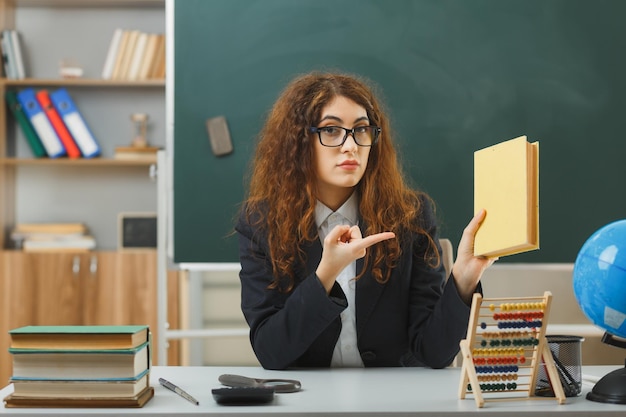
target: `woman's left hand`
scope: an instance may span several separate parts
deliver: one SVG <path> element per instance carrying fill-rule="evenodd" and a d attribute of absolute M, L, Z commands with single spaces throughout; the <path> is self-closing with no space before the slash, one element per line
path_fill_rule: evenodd
<path fill-rule="evenodd" d="M 358 226 L 337 225 L 333 228 L 324 240 L 323 250 L 321 260 L 316 270 L 317 275 L 328 293 L 334 284 L 336 278 L 345 267 L 356 260 L 365 256 L 367 248 L 384 240 L 390 239 L 395 237 L 394 232 L 383 232 L 364 237 L 363 236 Z"/>

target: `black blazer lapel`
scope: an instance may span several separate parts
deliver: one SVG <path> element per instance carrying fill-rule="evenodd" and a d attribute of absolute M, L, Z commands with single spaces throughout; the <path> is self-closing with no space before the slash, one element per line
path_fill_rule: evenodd
<path fill-rule="evenodd" d="M 319 237 L 312 242 L 306 244 L 303 248 L 306 258 L 306 269 L 307 273 L 305 276 L 311 273 L 314 273 L 321 260 L 322 252 L 322 246 Z"/>

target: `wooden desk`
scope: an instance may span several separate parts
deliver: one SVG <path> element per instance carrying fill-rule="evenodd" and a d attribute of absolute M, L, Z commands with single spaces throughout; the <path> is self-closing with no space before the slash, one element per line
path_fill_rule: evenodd
<path fill-rule="evenodd" d="M 457 399 L 460 368 L 449 368 L 438 370 L 417 368 L 344 369 L 285 371 L 270 371 L 255 367 L 156 367 L 152 370 L 151 383 L 155 388 L 155 395 L 144 408 L 136 409 L 20 409 L 0 408 L 0 415 L 34 416 L 39 415 L 91 415 L 119 417 L 129 415 L 157 416 L 174 415 L 223 415 L 250 416 L 277 414 L 283 417 L 302 415 L 337 415 L 352 416 L 364 414 L 370 417 L 424 415 L 451 416 L 466 413 L 485 413 L 491 416 L 508 416 L 532 413 L 538 415 L 557 414 L 561 416 L 585 415 L 604 416 L 625 416 L 626 406 L 598 403 L 586 400 L 584 396 L 593 386 L 585 384 L 581 397 L 568 398 L 565 404 L 560 405 L 553 399 L 488 402 L 482 410 L 477 408 L 473 398 L 462 400 Z M 255 377 L 281 377 L 301 380 L 303 389 L 300 393 L 278 394 L 272 403 L 260 406 L 220 406 L 212 398 L 211 389 L 220 387 L 217 377 L 225 372 Z M 178 385 L 200 401 L 200 406 L 194 405 L 158 384 L 158 377 L 163 377 Z M 600 377 L 621 366 L 610 366 L 584 367 L 583 374 Z M 13 390 L 10 385 L 0 391 L 2 399 Z"/>

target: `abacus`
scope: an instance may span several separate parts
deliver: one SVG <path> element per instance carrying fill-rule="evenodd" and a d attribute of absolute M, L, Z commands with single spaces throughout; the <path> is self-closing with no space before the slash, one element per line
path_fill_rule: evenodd
<path fill-rule="evenodd" d="M 565 402 L 565 396 L 551 352 L 545 338 L 545 330 L 548 318 L 552 296 L 550 292 L 545 292 L 543 297 L 497 298 L 485 299 L 478 293 L 474 294 L 466 338 L 460 342 L 463 361 L 459 391 L 459 398 L 465 399 L 466 395 L 473 395 L 478 408 L 482 408 L 486 401 L 533 399 L 545 399 L 545 397 L 535 397 L 535 390 L 539 367 L 543 365 L 556 399 L 560 405 Z"/>

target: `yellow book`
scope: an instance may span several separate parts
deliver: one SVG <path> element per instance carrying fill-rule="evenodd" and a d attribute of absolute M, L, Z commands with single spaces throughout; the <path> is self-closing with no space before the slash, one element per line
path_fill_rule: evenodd
<path fill-rule="evenodd" d="M 132 80 L 137 80 L 139 77 L 139 73 L 143 56 L 145 52 L 148 40 L 148 33 L 144 32 L 139 32 L 132 55 L 131 55 L 128 67 L 127 74 L 127 79 Z"/>
<path fill-rule="evenodd" d="M 486 212 L 486 216 L 475 236 L 474 249 L 474 256 L 500 257 L 538 249 L 539 244 L 538 162 L 539 142 L 529 143 L 526 136 L 521 136 L 474 152 L 474 212 L 484 208 Z"/>
<path fill-rule="evenodd" d="M 145 80 L 149 78 L 150 72 L 152 68 L 152 64 L 157 50 L 159 38 L 159 34 L 152 33 L 148 35 L 148 38 L 145 52 L 142 57 L 138 78 L 140 80 Z"/>
<path fill-rule="evenodd" d="M 165 79 L 166 54 L 166 50 L 165 35 L 160 33 L 157 43 L 157 48 L 153 60 L 151 72 L 149 78 L 154 79 Z"/>
<path fill-rule="evenodd" d="M 120 52 L 123 54 L 121 60 L 119 68 L 119 72 L 114 71 L 114 79 L 127 80 L 129 79 L 129 72 L 136 45 L 140 34 L 140 30 L 131 30 L 128 36 L 127 42 L 124 47 Z M 122 39 L 123 41 L 126 39 Z"/>
<path fill-rule="evenodd" d="M 122 62 L 127 53 L 126 51 L 128 47 L 130 38 L 131 30 L 122 30 L 122 32 L 112 69 L 110 79 L 114 79 L 118 80 L 123 78 L 121 72 L 122 66 Z"/>

